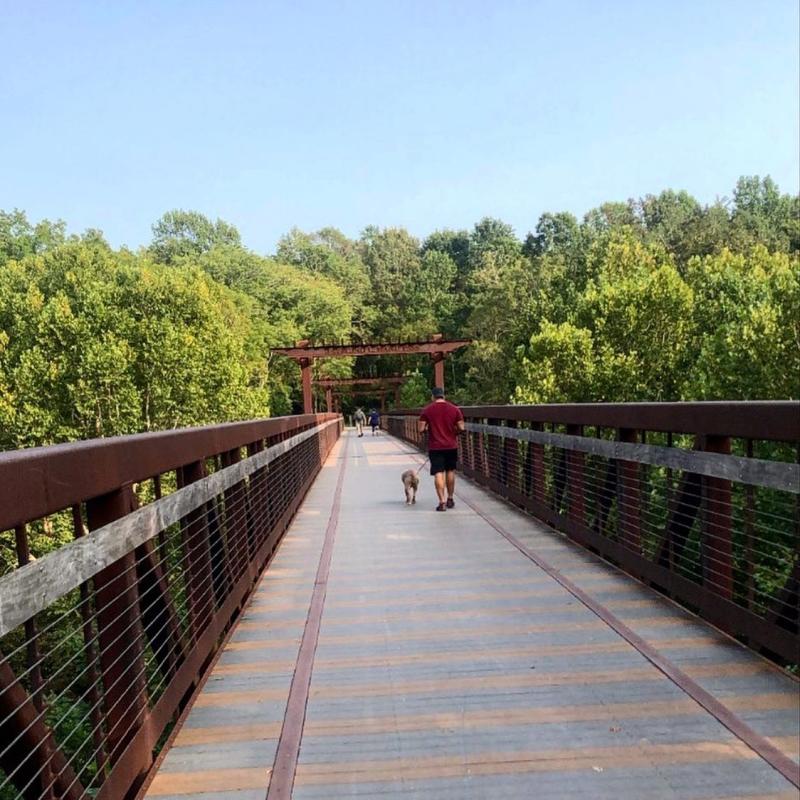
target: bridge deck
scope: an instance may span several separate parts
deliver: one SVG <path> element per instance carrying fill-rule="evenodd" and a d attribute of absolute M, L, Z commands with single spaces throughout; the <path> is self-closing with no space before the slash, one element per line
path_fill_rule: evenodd
<path fill-rule="evenodd" d="M 472 485 L 460 481 L 455 510 L 435 514 L 431 479 L 423 479 L 418 505 L 405 508 L 399 474 L 415 462 L 405 445 L 386 436 L 357 438 L 350 432 L 334 449 L 205 685 L 179 729 L 147 792 L 148 799 L 263 800 L 271 781 L 269 797 L 320 798 L 352 797 L 487 798 L 797 798 L 794 786 L 678 686 L 605 621 L 500 533 L 510 533 L 609 611 L 783 753 L 798 759 L 798 685 L 772 666 L 636 582 Z"/>

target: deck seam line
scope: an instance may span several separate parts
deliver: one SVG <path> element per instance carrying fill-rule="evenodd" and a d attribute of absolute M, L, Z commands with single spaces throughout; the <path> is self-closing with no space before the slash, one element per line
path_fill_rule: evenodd
<path fill-rule="evenodd" d="M 568 578 L 529 548 L 489 515 L 462 494 L 458 494 L 463 502 L 482 518 L 522 554 L 545 572 L 630 644 L 671 681 L 715 718 L 740 740 L 796 787 L 800 788 L 800 768 L 796 763 L 768 741 L 670 660 L 635 632 L 612 612 L 581 589 Z"/>
<path fill-rule="evenodd" d="M 285 714 L 266 794 L 266 800 L 290 800 L 292 793 L 302 739 L 314 662 L 319 636 L 335 537 L 337 531 L 343 485 L 347 464 L 347 453 L 350 437 L 345 435 L 342 455 L 333 459 L 339 462 L 340 468 L 308 612 L 287 701 Z"/>
<path fill-rule="evenodd" d="M 457 496 L 523 555 L 535 564 L 558 583 L 631 645 L 673 683 L 708 712 L 740 740 L 796 787 L 800 789 L 800 766 L 760 734 L 654 647 L 636 633 L 610 610 L 593 598 L 513 535 L 490 515 L 482 511 L 474 502 L 457 492 Z M 404 451 L 419 462 L 421 455 L 419 451 Z"/>

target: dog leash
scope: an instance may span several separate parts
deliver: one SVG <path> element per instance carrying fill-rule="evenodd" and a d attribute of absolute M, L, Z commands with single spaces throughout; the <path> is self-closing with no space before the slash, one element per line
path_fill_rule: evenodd
<path fill-rule="evenodd" d="M 415 472 L 415 476 L 417 476 L 421 471 L 424 466 L 428 463 L 429 459 L 430 458 L 426 458 Z"/>

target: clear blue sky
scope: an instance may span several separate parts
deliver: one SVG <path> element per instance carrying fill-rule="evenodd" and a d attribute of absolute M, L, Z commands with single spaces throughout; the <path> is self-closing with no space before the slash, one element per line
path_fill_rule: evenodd
<path fill-rule="evenodd" d="M 151 225 L 166 209 L 194 209 L 236 224 L 250 248 L 270 253 L 281 235 L 294 225 L 309 230 L 332 224 L 354 237 L 368 224 L 404 226 L 420 237 L 440 227 L 468 228 L 485 215 L 500 217 L 524 236 L 543 211 L 570 210 L 579 215 L 601 202 L 683 187 L 705 203 L 729 194 L 739 174 L 771 174 L 784 191 L 798 192 L 798 77 L 798 0 L 535 0 L 266 2 L 262 0 L 66 2 L 0 1 L 0 209 L 23 208 L 31 218 L 64 218 L 70 231 L 101 227 L 113 245 L 148 243 Z"/>

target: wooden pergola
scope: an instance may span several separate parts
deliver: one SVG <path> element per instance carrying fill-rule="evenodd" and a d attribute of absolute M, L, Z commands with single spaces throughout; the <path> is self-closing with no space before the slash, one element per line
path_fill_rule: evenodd
<path fill-rule="evenodd" d="M 385 411 L 385 404 L 386 392 L 390 387 L 394 387 L 395 395 L 395 405 L 399 405 L 399 394 L 400 388 L 407 380 L 409 376 L 399 375 L 378 377 L 359 377 L 328 379 L 320 379 L 314 382 L 319 387 L 325 389 L 327 411 L 331 413 L 334 409 L 334 395 L 342 396 L 347 389 L 370 386 L 378 387 L 381 411 Z"/>
<path fill-rule="evenodd" d="M 271 353 L 285 356 L 294 360 L 300 365 L 301 370 L 304 413 L 313 413 L 312 376 L 312 367 L 315 359 L 339 358 L 378 355 L 429 355 L 434 367 L 434 385 L 444 387 L 444 364 L 446 355 L 470 344 L 472 340 L 466 339 L 447 340 L 439 332 L 427 340 L 411 342 L 344 344 L 325 344 L 313 345 L 307 340 L 298 341 L 294 347 L 280 348 L 272 348 Z"/>

